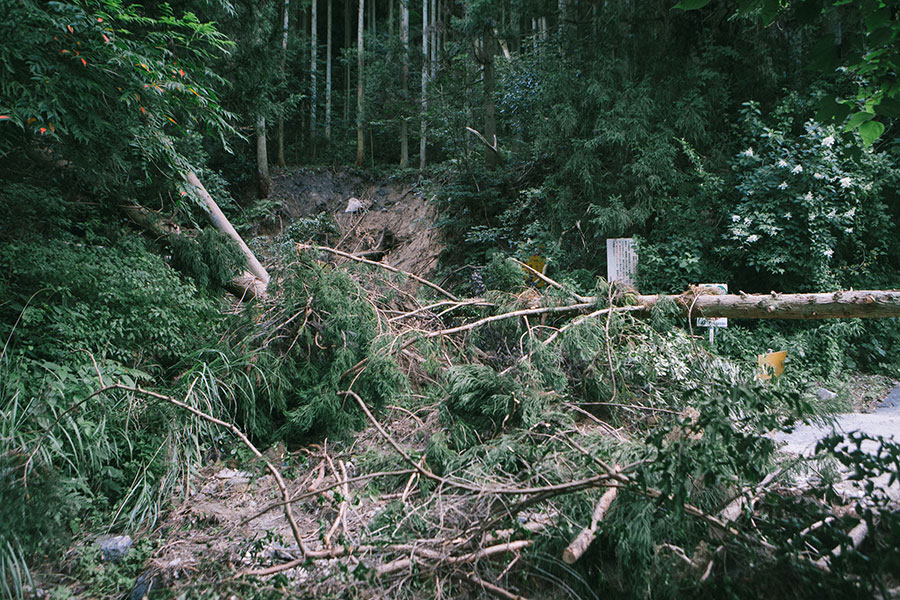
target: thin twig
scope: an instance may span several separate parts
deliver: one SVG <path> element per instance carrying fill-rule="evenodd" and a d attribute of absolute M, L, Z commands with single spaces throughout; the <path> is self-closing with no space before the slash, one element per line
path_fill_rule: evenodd
<path fill-rule="evenodd" d="M 366 264 L 379 267 L 389 271 L 404 275 L 421 283 L 431 288 L 454 301 L 459 301 L 459 298 L 435 284 L 425 279 L 382 262 L 371 261 L 336 249 L 323 246 L 315 246 L 301 243 L 297 245 L 298 251 L 307 250 L 319 250 L 331 253 L 352 260 Z"/>
<path fill-rule="evenodd" d="M 231 423 L 221 420 L 183 402 L 169 396 L 138 387 L 127 386 L 120 384 L 114 384 L 105 387 L 90 396 L 94 396 L 103 392 L 115 389 L 143 395 L 167 402 L 185 410 L 198 417 L 227 429 L 234 435 L 240 439 L 256 458 L 264 461 L 267 469 L 273 476 L 285 502 L 284 507 L 284 514 L 289 523 L 294 537 L 302 554 L 306 557 L 308 552 L 288 501 L 289 495 L 285 482 L 277 468 L 266 458 L 237 426 Z"/>

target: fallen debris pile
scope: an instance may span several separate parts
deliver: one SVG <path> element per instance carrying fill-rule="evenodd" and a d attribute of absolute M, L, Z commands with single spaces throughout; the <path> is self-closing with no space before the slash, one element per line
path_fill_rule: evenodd
<path fill-rule="evenodd" d="M 211 563 L 231 565 L 220 590 L 261 585 L 286 586 L 304 595 L 432 597 L 438 594 L 471 595 L 474 589 L 499 597 L 598 597 L 598 576 L 609 589 L 636 596 L 649 582 L 686 589 L 724 578 L 740 584 L 786 568 L 796 576 L 859 592 L 870 585 L 851 556 L 870 539 L 875 549 L 896 521 L 896 509 L 878 492 L 855 502 L 822 501 L 827 479 L 798 494 L 791 475 L 820 459 L 780 459 L 766 433 L 809 415 L 809 405 L 796 388 L 757 381 L 752 371 L 709 354 L 671 320 L 684 318 L 683 303 L 659 298 L 650 309 L 600 282 L 592 295 L 581 294 L 544 276 L 545 293 L 524 286 L 516 293 L 490 291 L 482 297 L 465 299 L 392 265 L 336 250 L 300 244 L 293 303 L 275 304 L 257 319 L 268 348 L 315 363 L 318 354 L 359 346 L 359 352 L 340 358 L 318 400 L 330 408 L 314 413 L 344 423 L 356 414 L 361 431 L 352 436 L 336 433 L 318 445 L 294 441 L 274 454 L 260 452 L 240 429 L 203 412 L 190 402 L 116 384 L 108 388 L 163 400 L 232 432 L 268 471 L 232 484 L 203 483 L 166 526 L 172 533 L 191 523 L 189 535 L 170 533 L 155 559 L 155 575 L 165 586 L 180 587 L 162 566 L 191 564 L 202 580 Z M 321 302 L 317 279 L 340 273 L 355 309 Z M 375 334 L 332 328 L 343 323 L 339 310 L 370 311 Z M 886 467 L 847 452 L 835 455 L 871 471 Z M 420 283 L 418 296 L 401 285 L 405 278 Z M 900 454 L 895 446 L 883 444 L 884 457 Z M 753 562 L 752 573 L 739 566 Z"/>

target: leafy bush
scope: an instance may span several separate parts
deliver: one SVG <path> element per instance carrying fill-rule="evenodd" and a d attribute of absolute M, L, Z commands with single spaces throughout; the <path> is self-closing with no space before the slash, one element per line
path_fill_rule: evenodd
<path fill-rule="evenodd" d="M 172 266 L 193 279 L 200 288 L 221 289 L 228 285 L 236 275 L 238 275 L 247 261 L 234 241 L 211 228 L 205 228 L 196 240 L 184 235 L 173 235 L 168 238 L 173 251 Z"/>
<path fill-rule="evenodd" d="M 0 308 L 3 317 L 0 332 L 5 338 L 12 334 L 12 324 L 17 323 L 14 347 L 34 357 L 61 362 L 71 351 L 89 350 L 99 358 L 109 357 L 130 365 L 150 363 L 169 367 L 211 337 L 208 324 L 216 313 L 216 302 L 199 294 L 194 286 L 181 280 L 160 258 L 149 253 L 140 240 L 123 239 L 115 246 L 91 246 L 59 240 L 3 244 L 0 248 L 0 266 L 9 301 Z M 39 302 L 28 302 L 33 296 Z"/>
<path fill-rule="evenodd" d="M 747 103 L 741 115 L 747 148 L 733 160 L 739 196 L 727 209 L 724 254 L 735 262 L 737 281 L 742 288 L 755 291 L 826 291 L 856 285 L 884 267 L 886 255 L 897 253 L 895 226 L 883 198 L 886 183 L 897 177 L 886 156 L 860 149 L 854 137 L 842 136 L 835 128 L 821 127 L 810 121 L 803 125 L 803 134 L 795 135 L 797 109 L 790 96 L 775 114 L 781 116 L 774 125 L 767 124 L 757 103 Z"/>

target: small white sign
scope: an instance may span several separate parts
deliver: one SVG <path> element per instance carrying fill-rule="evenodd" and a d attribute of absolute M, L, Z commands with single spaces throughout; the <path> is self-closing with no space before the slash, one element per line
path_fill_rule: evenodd
<path fill-rule="evenodd" d="M 634 287 L 634 279 L 636 275 L 638 256 L 634 249 L 633 238 L 611 238 L 606 240 L 607 246 L 607 281 L 621 283 Z"/>
<path fill-rule="evenodd" d="M 722 317 L 709 319 L 701 317 L 697 317 L 697 327 L 726 328 L 728 327 L 728 319 Z M 728 285 L 725 283 L 715 283 L 713 284 L 698 284 L 698 287 L 711 292 L 708 292 L 717 295 L 728 295 Z"/>

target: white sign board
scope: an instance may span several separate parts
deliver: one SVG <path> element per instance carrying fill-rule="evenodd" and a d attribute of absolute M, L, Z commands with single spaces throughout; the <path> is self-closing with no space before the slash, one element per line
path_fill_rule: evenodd
<path fill-rule="evenodd" d="M 697 320 L 697 326 L 701 327 L 722 328 L 728 328 L 728 319 L 723 317 L 708 319 L 700 317 Z M 713 284 L 698 284 L 698 287 L 709 291 L 709 293 L 716 295 L 727 295 L 728 291 L 728 285 L 724 283 L 717 283 Z"/>
<path fill-rule="evenodd" d="M 634 287 L 634 279 L 636 274 L 638 258 L 637 253 L 635 252 L 632 238 L 611 238 L 606 240 L 607 246 L 607 280 L 610 282 L 616 282 L 628 285 Z"/>

